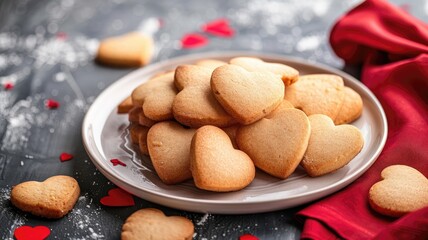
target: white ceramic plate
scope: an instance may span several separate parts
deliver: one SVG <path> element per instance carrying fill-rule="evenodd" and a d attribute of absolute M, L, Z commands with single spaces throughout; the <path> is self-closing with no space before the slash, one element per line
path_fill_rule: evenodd
<path fill-rule="evenodd" d="M 152 202 L 174 208 L 197 212 L 204 212 L 224 214 L 234 214 L 264 212 L 297 206 L 320 198 L 337 191 L 354 181 L 372 165 L 384 147 L 387 135 L 387 124 L 383 109 L 377 99 L 363 84 L 344 72 L 322 65 L 284 56 L 245 52 L 226 52 L 224 53 L 205 53 L 175 58 L 140 69 L 133 72 L 117 81 L 99 95 L 86 114 L 82 129 L 83 139 L 86 150 L 94 163 L 101 173 L 118 186 L 135 195 Z M 133 89 L 157 73 L 173 69 L 180 64 L 192 63 L 198 60 L 207 58 L 223 60 L 227 60 L 237 56 L 253 56 L 261 58 L 267 61 L 284 63 L 298 69 L 302 75 L 312 73 L 332 73 L 342 76 L 346 85 L 358 92 L 362 97 L 364 104 L 362 116 L 352 124 L 360 129 L 364 137 L 365 143 L 361 152 L 345 167 L 331 174 L 315 178 L 308 177 L 300 167 L 287 180 L 279 180 L 258 170 L 255 180 L 246 188 L 237 192 L 223 193 L 215 193 L 197 189 L 191 181 L 176 185 L 166 185 L 161 182 L 154 171 L 149 158 L 142 156 L 135 151 L 130 143 L 127 128 L 128 123 L 127 115 L 118 115 L 116 111 L 117 105 L 131 93 Z M 109 161 L 114 158 L 120 158 L 127 166 L 113 166 Z"/>

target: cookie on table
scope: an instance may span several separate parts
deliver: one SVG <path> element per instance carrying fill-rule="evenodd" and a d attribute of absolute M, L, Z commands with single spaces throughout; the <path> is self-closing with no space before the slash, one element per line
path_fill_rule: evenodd
<path fill-rule="evenodd" d="M 244 188 L 251 183 L 255 176 L 255 168 L 253 163 L 249 156 L 244 152 L 240 150 L 234 149 L 231 141 L 228 135 L 218 127 L 208 125 L 202 127 L 197 130 L 193 137 L 191 145 L 191 150 L 190 167 L 195 185 L 200 189 L 218 192 L 223 192 L 236 191 Z"/>
<path fill-rule="evenodd" d="M 29 181 L 21 183 L 13 187 L 12 189 L 10 198 L 13 205 L 23 211 L 28 212 L 34 215 L 47 218 L 61 218 L 71 211 L 79 197 L 80 193 L 80 188 L 77 182 L 74 178 L 67 176 L 60 175 L 51 177 L 42 182 L 34 181 Z"/>
<path fill-rule="evenodd" d="M 279 76 L 269 72 L 250 72 L 239 66 L 233 65 L 225 65 L 215 69 L 211 77 L 211 88 L 215 97 L 227 112 L 240 123 L 244 125 L 250 124 L 259 120 L 273 111 L 282 103 L 284 95 L 284 84 Z"/>
<path fill-rule="evenodd" d="M 230 60 L 230 64 L 237 65 L 242 67 L 249 71 L 253 71 L 260 72 L 266 71 L 271 72 L 280 76 L 283 81 L 285 86 L 289 86 L 299 80 L 299 72 L 295 69 L 287 65 L 278 63 L 274 63 L 266 62 L 258 58 L 250 57 L 237 57 Z"/>
<path fill-rule="evenodd" d="M 332 119 L 335 119 L 338 114 L 345 96 L 343 79 L 339 76 L 330 74 L 312 74 L 310 75 L 299 76 L 299 81 L 285 88 L 285 94 L 284 99 L 288 100 L 294 107 L 300 109 L 305 112 L 308 116 L 314 114 L 323 114 L 328 116 Z"/>
<path fill-rule="evenodd" d="M 105 65 L 117 67 L 139 67 L 148 64 L 151 60 L 154 50 L 154 46 L 153 39 L 149 36 L 137 32 L 133 32 L 120 36 L 113 37 L 105 39 L 101 41 L 99 46 L 96 58 L 97 62 Z"/>
<path fill-rule="evenodd" d="M 307 149 L 303 158 L 301 164 L 309 176 L 315 177 L 327 174 L 335 171 L 347 165 L 362 149 L 364 144 L 364 139 L 360 130 L 354 126 L 346 124 L 335 126 L 331 118 L 322 114 L 316 114 L 308 116 L 311 126 L 311 132 Z"/>
<path fill-rule="evenodd" d="M 399 217 L 409 213 L 428 206 L 428 179 L 419 171 L 411 167 L 404 165 L 393 165 L 385 168 L 381 173 L 381 180 L 372 186 L 369 191 L 369 202 L 371 207 L 377 212 L 384 215 L 394 217 Z"/>
<path fill-rule="evenodd" d="M 189 129 L 185 128 L 176 122 L 170 121 L 163 122 L 160 122 L 152 126 L 148 132 L 147 137 L 147 144 L 148 150 L 152 163 L 159 178 L 166 184 L 176 184 L 192 178 L 192 175 L 190 169 L 190 147 L 192 138 L 196 130 L 194 129 Z"/>
<path fill-rule="evenodd" d="M 152 208 L 145 208 L 135 212 L 127 218 L 122 228 L 121 237 L 122 240 L 169 240 L 173 239 L 192 240 L 194 233 L 194 225 L 189 219 L 179 216 L 167 216 L 160 210 Z"/>
<path fill-rule="evenodd" d="M 236 120 L 228 114 L 218 102 L 211 90 L 210 82 L 213 69 L 205 66 L 187 65 L 181 65 L 176 68 L 175 75 L 175 84 L 179 91 L 174 100 L 172 106 L 173 114 L 175 119 L 184 125 L 196 128 L 207 124 L 223 127 L 227 127 L 236 123 Z"/>

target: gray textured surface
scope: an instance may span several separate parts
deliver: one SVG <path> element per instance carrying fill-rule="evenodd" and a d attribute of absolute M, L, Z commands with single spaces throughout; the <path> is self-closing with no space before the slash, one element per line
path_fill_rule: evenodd
<path fill-rule="evenodd" d="M 0 223 L 0 239 L 12 239 L 14 229 L 22 225 L 46 225 L 53 231 L 48 239 L 118 239 L 123 221 L 133 212 L 143 207 L 159 207 L 168 214 L 184 215 L 194 221 L 196 229 L 195 239 L 236 239 L 244 233 L 250 233 L 262 239 L 295 239 L 299 237 L 300 228 L 292 217 L 299 208 L 261 214 L 229 216 L 196 214 L 167 208 L 139 199 L 134 207 L 120 208 L 108 208 L 100 205 L 99 201 L 113 185 L 97 171 L 85 153 L 81 140 L 80 128 L 85 112 L 98 94 L 109 85 L 132 70 L 107 68 L 94 63 L 93 59 L 99 39 L 135 30 L 149 18 L 161 18 L 164 25 L 155 35 L 157 49 L 156 62 L 176 56 L 198 52 L 224 50 L 248 50 L 296 56 L 341 68 L 342 63 L 331 51 L 328 45 L 328 33 L 334 20 L 360 1 L 321 0 L 317 1 L 263 1 L 259 0 L 221 1 L 206 1 L 190 0 L 184 1 L 62 0 L 57 1 L 43 0 L 1 0 L 0 5 L 0 85 L 11 81 L 16 85 L 11 91 L 0 90 Z M 9 200 L 10 187 L 26 180 L 42 180 L 56 174 L 74 175 L 82 189 L 82 195 L 73 211 L 62 219 L 53 221 L 41 219 L 19 211 L 11 206 Z M 210 42 L 206 47 L 190 50 L 181 49 L 179 40 L 185 33 L 200 32 L 201 24 L 220 17 L 227 17 L 237 32 L 234 38 L 228 39 L 209 36 Z M 409 9 L 416 16 L 427 19 L 428 5 L 427 1 L 414 1 L 411 5 L 400 1 L 393 1 Z M 55 98 L 62 106 L 56 110 L 49 110 L 44 107 L 44 101 L 48 98 Z M 73 160 L 62 163 L 57 159 L 61 152 L 70 152 L 76 156 Z"/>

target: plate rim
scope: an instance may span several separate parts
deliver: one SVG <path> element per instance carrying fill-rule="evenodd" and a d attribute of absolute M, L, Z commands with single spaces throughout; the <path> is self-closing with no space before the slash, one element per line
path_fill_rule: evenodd
<path fill-rule="evenodd" d="M 388 134 L 388 125 L 385 113 L 383 108 L 376 96 L 363 84 L 352 76 L 340 70 L 318 62 L 310 61 L 297 57 L 278 54 L 249 51 L 217 51 L 215 52 L 204 52 L 179 56 L 152 64 L 133 71 L 120 78 L 100 93 L 91 105 L 85 115 L 82 125 L 82 138 L 85 149 L 90 158 L 98 170 L 111 181 L 117 185 L 134 194 L 141 191 L 148 195 L 147 197 L 141 197 L 149 201 L 165 198 L 177 201 L 184 201 L 188 204 L 192 204 L 235 205 L 269 203 L 280 201 L 297 199 L 314 195 L 321 194 L 322 196 L 315 197 L 313 200 L 326 196 L 341 189 L 350 184 L 365 172 L 376 160 L 384 148 Z M 384 133 L 381 138 L 380 143 L 374 154 L 364 163 L 360 169 L 332 184 L 312 191 L 300 193 L 289 198 L 255 199 L 246 201 L 216 200 L 187 198 L 179 196 L 172 196 L 161 192 L 157 192 L 137 187 L 127 182 L 122 176 L 112 174 L 107 167 L 102 164 L 100 159 L 93 153 L 89 146 L 90 134 L 89 130 L 91 121 L 90 117 L 97 111 L 96 107 L 100 104 L 99 102 L 117 86 L 121 86 L 121 81 L 143 75 L 147 72 L 151 72 L 172 65 L 177 65 L 181 62 L 193 61 L 210 58 L 214 59 L 235 57 L 237 56 L 245 56 L 258 57 L 264 59 L 276 59 L 284 61 L 289 61 L 308 66 L 310 65 L 338 75 L 348 79 L 354 84 L 361 88 L 371 99 L 379 113 L 384 127 L 380 130 Z M 174 205 L 161 203 L 163 205 L 175 208 L 181 208 Z M 243 211 L 246 212 L 265 212 L 263 211 Z M 188 210 L 184 206 L 180 209 Z M 229 214 L 234 212 L 225 212 Z M 277 208 L 282 209 L 287 207 Z M 189 211 L 195 211 L 194 209 Z"/>

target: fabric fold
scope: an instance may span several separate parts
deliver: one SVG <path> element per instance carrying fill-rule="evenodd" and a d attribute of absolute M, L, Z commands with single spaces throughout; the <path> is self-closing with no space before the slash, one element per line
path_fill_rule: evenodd
<path fill-rule="evenodd" d="M 304 222 L 304 227 L 301 237 L 305 239 L 332 239 L 336 238 L 353 239 L 428 239 L 428 207 L 408 214 L 398 219 L 383 216 L 373 211 L 368 204 L 368 191 L 373 184 L 380 180 L 380 173 L 385 167 L 396 164 L 410 165 L 428 177 L 428 25 L 383 0 L 368 0 L 359 5 L 340 19 L 333 28 L 330 37 L 330 42 L 334 52 L 348 64 L 362 64 L 361 80 L 376 96 L 384 108 L 388 123 L 388 136 L 386 144 L 381 154 L 371 168 L 358 179 L 342 190 L 309 206 L 298 213 L 297 218 Z"/>

